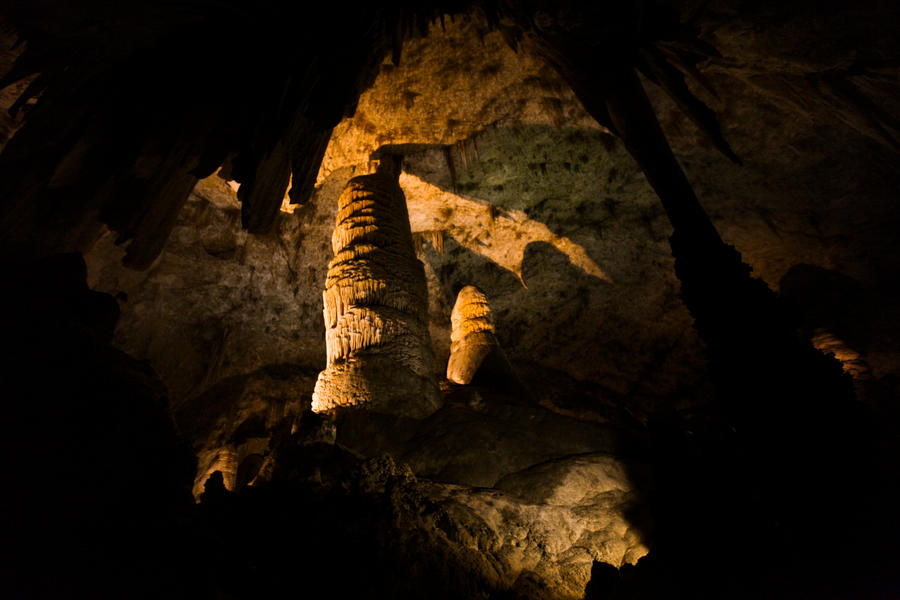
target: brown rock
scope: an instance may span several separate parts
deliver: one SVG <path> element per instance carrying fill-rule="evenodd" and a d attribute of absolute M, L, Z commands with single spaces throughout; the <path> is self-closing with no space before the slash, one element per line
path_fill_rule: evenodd
<path fill-rule="evenodd" d="M 327 368 L 320 374 L 313 397 L 312 409 L 318 413 L 341 406 L 366 406 L 375 410 L 417 417 L 427 416 L 441 405 L 440 394 L 434 376 L 434 358 L 427 326 L 427 294 L 423 267 L 415 255 L 405 198 L 397 182 L 399 169 L 390 158 L 384 160 L 376 173 L 351 179 L 340 198 L 336 225 L 332 238 L 334 257 L 330 264 L 323 298 L 326 332 Z"/>
<path fill-rule="evenodd" d="M 469 384 L 487 355 L 498 346 L 494 331 L 494 324 L 487 298 L 476 286 L 465 286 L 459 293 L 451 315 L 451 353 L 447 369 L 447 379 L 460 384 Z"/>

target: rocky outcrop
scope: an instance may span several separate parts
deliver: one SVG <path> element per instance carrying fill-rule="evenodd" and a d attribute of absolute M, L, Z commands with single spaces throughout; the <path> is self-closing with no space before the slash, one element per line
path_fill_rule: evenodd
<path fill-rule="evenodd" d="M 325 350 L 322 337 L 322 289 L 329 259 L 328 240 L 333 230 L 337 196 L 351 174 L 346 170 L 320 187 L 316 194 L 323 199 L 295 215 L 286 203 L 278 218 L 275 232 L 267 237 L 249 234 L 241 228 L 240 205 L 232 185 L 217 175 L 201 181 L 190 198 L 161 257 L 144 273 L 121 267 L 122 247 L 115 245 L 116 234 L 106 233 L 86 256 L 90 286 L 115 296 L 123 313 L 115 332 L 114 345 L 140 359 L 148 360 L 166 385 L 174 408 L 221 383 L 256 373 L 275 365 L 294 365 L 317 374 L 325 364 Z"/>
<path fill-rule="evenodd" d="M 418 417 L 427 416 L 441 404 L 435 377 L 434 358 L 427 326 L 427 294 L 423 267 L 416 258 L 404 195 L 398 184 L 399 164 L 392 157 L 385 157 L 374 174 L 351 179 L 340 198 L 337 222 L 332 238 L 334 257 L 330 264 L 323 297 L 326 332 L 327 367 L 320 375 L 313 396 L 312 408 L 319 413 L 343 406 L 367 406 L 374 410 Z"/>
<path fill-rule="evenodd" d="M 216 573 L 230 573 L 230 584 L 221 583 L 223 577 L 213 576 L 214 585 L 242 588 L 245 583 L 260 597 L 275 597 L 296 585 L 298 574 L 328 577 L 334 597 L 410 598 L 485 598 L 514 597 L 523 600 L 574 600 L 582 598 L 594 559 L 617 565 L 633 563 L 646 553 L 639 527 L 629 520 L 637 495 L 626 470 L 613 459 L 592 456 L 563 462 L 521 475 L 522 479 L 561 490 L 556 498 L 541 498 L 519 492 L 512 477 L 509 491 L 432 482 L 418 477 L 406 466 L 388 457 L 362 459 L 329 444 L 308 444 L 300 434 L 279 451 L 273 481 L 234 495 L 223 494 L 218 505 L 210 498 L 199 508 L 226 543 L 203 554 Z M 347 576 L 348 565 L 334 557 L 349 546 L 364 559 L 352 562 L 352 577 Z M 561 492 L 569 485 L 581 486 L 583 495 Z M 316 545 L 285 542 L 299 539 L 317 539 Z M 252 557 L 253 571 L 238 567 Z"/>
<path fill-rule="evenodd" d="M 244 375 L 229 377 L 213 386 L 203 394 L 186 399 L 173 412 L 180 432 L 191 445 L 197 457 L 197 471 L 194 481 L 193 491 L 195 498 L 199 497 L 208 478 L 217 470 L 223 474 L 222 482 L 225 490 L 236 491 L 253 482 L 262 472 L 264 479 L 271 462 L 273 448 L 291 434 L 298 424 L 302 413 L 309 408 L 309 398 L 315 381 L 316 371 L 289 365 L 272 365 Z"/>
<path fill-rule="evenodd" d="M 616 565 L 633 564 L 647 552 L 639 527 L 629 521 L 637 496 L 626 471 L 616 459 L 602 455 L 587 455 L 533 468 L 504 480 L 495 489 L 473 488 L 424 481 L 419 483 L 426 498 L 436 503 L 447 516 L 446 530 L 459 553 L 459 546 L 479 549 L 474 553 L 489 565 L 498 588 L 515 590 L 525 598 L 581 599 L 589 579 L 592 560 L 600 560 Z M 543 496 L 535 490 L 548 490 L 549 494 Z"/>

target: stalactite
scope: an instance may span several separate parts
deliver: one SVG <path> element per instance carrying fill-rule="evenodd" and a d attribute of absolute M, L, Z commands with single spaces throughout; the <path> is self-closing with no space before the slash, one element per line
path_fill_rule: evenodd
<path fill-rule="evenodd" d="M 437 229 L 439 230 L 427 230 L 414 233 L 413 238 L 414 248 L 417 255 L 419 255 L 423 252 L 424 244 L 426 240 L 432 245 L 432 248 L 442 256 L 444 252 L 444 241 L 443 230 Z"/>
<path fill-rule="evenodd" d="M 0 252 L 24 258 L 89 249 L 104 225 L 118 234 L 118 243 L 127 244 L 126 265 L 141 270 L 149 267 L 161 251 L 194 184 L 227 161 L 232 165 L 231 178 L 239 183 L 243 226 L 252 233 L 265 234 L 274 229 L 289 181 L 291 203 L 303 204 L 311 195 L 334 125 L 354 112 L 361 93 L 373 83 L 388 48 L 425 29 L 440 11 L 431 3 L 387 9 L 375 3 L 350 12 L 333 3 L 295 4 L 261 3 L 248 10 L 239 3 L 195 2 L 188 8 L 137 0 L 123 10 L 105 2 L 88 1 L 69 6 L 14 0 L 3 6 L 3 22 L 22 44 L 14 66 L 0 78 L 0 90 L 19 82 L 23 92 L 12 107 L 18 130 L 0 154 Z M 342 42 L 337 49 L 330 46 L 337 22 Z M 217 83 L 228 80 L 240 83 L 224 93 Z"/>
<path fill-rule="evenodd" d="M 431 232 L 431 241 L 434 248 L 442 257 L 444 253 L 444 241 L 443 230 L 435 230 Z"/>
<path fill-rule="evenodd" d="M 422 264 L 417 260 L 404 196 L 397 181 L 399 169 L 393 157 L 384 157 L 375 174 L 353 178 L 339 198 L 339 208 L 332 240 L 334 259 L 330 262 L 323 298 L 326 339 L 327 367 L 320 373 L 313 396 L 313 410 L 319 412 L 342 406 L 357 406 L 415 417 L 424 417 L 440 406 L 440 394 L 434 377 L 435 367 L 427 325 L 427 292 Z"/>

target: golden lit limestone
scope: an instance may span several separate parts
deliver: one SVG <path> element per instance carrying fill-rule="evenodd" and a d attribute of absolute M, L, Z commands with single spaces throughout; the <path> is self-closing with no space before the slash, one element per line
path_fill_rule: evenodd
<path fill-rule="evenodd" d="M 843 369 L 855 379 L 867 379 L 871 377 L 871 371 L 869 366 L 857 351 L 850 347 L 842 340 L 829 331 L 819 328 L 814 331 L 811 342 L 815 348 L 826 354 L 832 354 L 842 363 Z"/>
<path fill-rule="evenodd" d="M 372 410 L 415 417 L 425 417 L 440 406 L 441 398 L 435 378 L 435 363 L 427 326 L 427 293 L 423 265 L 416 259 L 405 198 L 398 184 L 399 162 L 391 157 L 385 157 L 374 174 L 353 178 L 341 195 L 332 242 L 334 257 L 330 263 L 323 299 L 326 333 L 327 367 L 320 373 L 313 396 L 312 410 L 321 412 L 344 406 L 363 406 Z"/>
<path fill-rule="evenodd" d="M 459 384 L 469 384 L 487 356 L 494 351 L 500 351 L 495 334 L 494 324 L 486 295 L 474 286 L 467 286 L 460 290 L 451 314 L 451 352 L 447 369 L 447 379 Z"/>
<path fill-rule="evenodd" d="M 222 473 L 224 486 L 227 490 L 232 491 L 235 489 L 237 469 L 237 459 L 234 447 L 227 446 L 222 448 L 217 452 L 212 461 L 208 466 L 203 476 L 196 478 L 193 491 L 195 498 L 199 498 L 204 488 L 204 484 L 214 472 L 218 471 Z"/>

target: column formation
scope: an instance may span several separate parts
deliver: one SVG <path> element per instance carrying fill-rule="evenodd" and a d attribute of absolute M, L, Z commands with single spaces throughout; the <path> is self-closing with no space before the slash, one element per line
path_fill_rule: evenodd
<path fill-rule="evenodd" d="M 335 229 L 332 238 L 334 257 L 330 263 L 323 297 L 327 355 L 327 368 L 320 373 L 313 396 L 312 409 L 319 413 L 343 406 L 358 406 L 377 411 L 419 418 L 429 415 L 441 405 L 441 397 L 435 376 L 435 363 L 427 323 L 427 291 L 423 265 L 416 259 L 405 198 L 398 182 L 399 159 L 386 157 L 381 160 L 375 173 L 351 179 L 340 197 Z"/>

